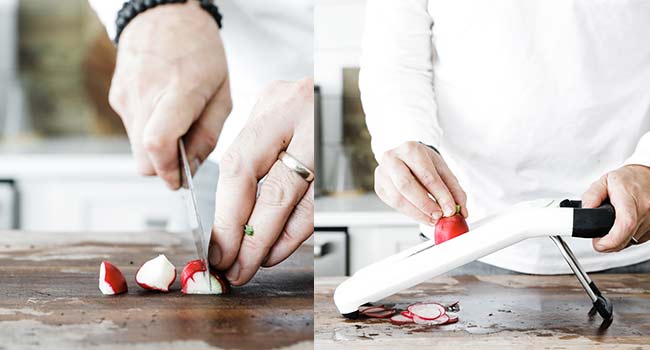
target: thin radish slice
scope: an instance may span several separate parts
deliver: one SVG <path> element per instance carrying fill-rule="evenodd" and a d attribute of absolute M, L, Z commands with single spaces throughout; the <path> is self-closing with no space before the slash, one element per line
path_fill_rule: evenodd
<path fill-rule="evenodd" d="M 413 315 L 425 320 L 434 320 L 440 317 L 446 312 L 445 308 L 441 305 L 437 303 L 417 303 L 409 306 L 407 309 Z"/>
<path fill-rule="evenodd" d="M 388 310 L 382 306 L 377 306 L 379 307 L 373 307 L 367 308 L 362 311 L 359 311 L 363 314 L 380 312 Z"/>
<path fill-rule="evenodd" d="M 406 311 L 403 311 L 402 310 L 401 315 L 410 319 L 412 319 L 414 315 L 409 311 L 407 309 Z"/>
<path fill-rule="evenodd" d="M 424 319 L 416 315 L 414 315 L 413 319 L 414 323 L 424 325 L 440 325 L 445 324 L 449 321 L 449 317 L 445 314 L 435 319 Z"/>
<path fill-rule="evenodd" d="M 375 318 L 385 318 L 393 316 L 395 314 L 395 310 L 394 310 L 391 309 L 382 311 L 378 312 L 368 312 L 364 314 L 368 317 Z"/>
<path fill-rule="evenodd" d="M 405 316 L 402 314 L 397 314 L 399 315 L 395 315 L 390 318 L 390 322 L 395 325 L 399 325 L 412 324 L 414 323 L 413 319 Z"/>
<path fill-rule="evenodd" d="M 358 311 L 362 313 L 371 308 L 377 308 L 375 307 L 383 308 L 383 305 L 377 305 L 379 306 L 371 305 L 367 305 L 363 306 L 360 306 Z"/>
<path fill-rule="evenodd" d="M 443 324 L 446 325 L 456 323 L 460 320 L 459 319 L 458 315 L 455 315 L 447 314 L 448 320 Z"/>

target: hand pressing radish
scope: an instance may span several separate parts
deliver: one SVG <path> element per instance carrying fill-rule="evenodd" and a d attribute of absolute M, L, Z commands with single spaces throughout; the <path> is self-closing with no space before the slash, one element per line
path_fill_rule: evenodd
<path fill-rule="evenodd" d="M 155 290 L 164 292 L 168 292 L 176 277 L 176 270 L 173 264 L 168 260 L 164 254 L 160 254 L 159 256 L 147 261 L 140 267 L 136 273 L 135 278 L 136 283 L 146 290 Z"/>
<path fill-rule="evenodd" d="M 128 288 L 124 277 L 120 270 L 112 264 L 107 261 L 103 261 L 100 266 L 99 284 L 99 288 L 102 293 L 106 295 L 113 295 L 122 293 L 127 292 Z"/>
<path fill-rule="evenodd" d="M 205 272 L 206 270 L 205 265 L 199 260 L 192 260 L 183 268 L 181 275 L 182 292 L 185 294 L 226 294 L 229 290 L 229 283 L 227 279 L 215 271 L 214 269 L 210 270 L 210 275 L 208 279 Z"/>
<path fill-rule="evenodd" d="M 464 216 L 461 213 L 461 206 L 457 205 L 455 214 L 449 217 L 443 217 L 439 219 L 435 226 L 435 231 L 434 238 L 435 244 L 439 244 L 456 237 L 461 235 L 469 231 L 469 229 Z"/>

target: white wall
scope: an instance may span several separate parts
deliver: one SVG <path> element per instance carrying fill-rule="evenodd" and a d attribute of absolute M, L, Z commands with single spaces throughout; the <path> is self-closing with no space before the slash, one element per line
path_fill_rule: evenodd
<path fill-rule="evenodd" d="M 325 164 L 333 164 L 334 155 L 333 148 L 340 142 L 342 135 L 341 125 L 342 111 L 342 68 L 349 67 L 358 67 L 361 50 L 361 40 L 363 32 L 365 0 L 317 0 L 315 8 L 315 51 L 314 55 L 315 65 L 315 83 L 321 87 L 322 96 L 324 159 Z"/>

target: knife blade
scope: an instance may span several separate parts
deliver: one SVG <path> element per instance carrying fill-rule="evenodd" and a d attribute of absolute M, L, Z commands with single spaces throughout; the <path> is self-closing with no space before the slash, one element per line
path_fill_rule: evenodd
<path fill-rule="evenodd" d="M 218 179 L 218 164 L 206 160 L 196 171 L 193 178 L 185 147 L 182 139 L 178 141 L 181 167 L 182 193 L 189 218 L 189 222 L 195 245 L 197 255 L 206 268 L 205 276 L 209 282 L 209 265 L 207 259 L 208 250 L 214 217 L 216 187 Z M 208 283 L 211 291 L 212 286 Z"/>

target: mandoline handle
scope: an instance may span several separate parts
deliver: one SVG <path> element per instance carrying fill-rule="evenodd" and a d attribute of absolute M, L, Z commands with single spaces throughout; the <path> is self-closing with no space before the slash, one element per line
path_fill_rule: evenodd
<path fill-rule="evenodd" d="M 560 203 L 560 207 L 565 207 L 574 208 L 573 226 L 572 237 L 589 238 L 595 238 L 605 236 L 613 226 L 615 218 L 615 211 L 612 205 L 607 202 L 596 208 L 582 208 L 581 201 L 578 201 L 565 199 Z"/>

